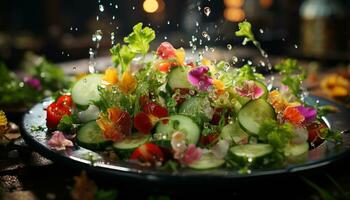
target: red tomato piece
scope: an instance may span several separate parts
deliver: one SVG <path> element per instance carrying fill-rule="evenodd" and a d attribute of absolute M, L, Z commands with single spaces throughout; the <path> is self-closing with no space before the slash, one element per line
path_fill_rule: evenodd
<path fill-rule="evenodd" d="M 152 129 L 154 125 L 150 117 L 146 113 L 142 112 L 139 112 L 134 118 L 134 127 L 140 132 L 144 134 L 150 134 Z"/>
<path fill-rule="evenodd" d="M 316 146 L 317 146 L 323 142 L 324 140 L 324 139 L 320 137 L 320 136 L 322 129 L 328 128 L 325 123 L 315 122 L 313 122 L 307 126 L 308 134 L 308 141 Z"/>
<path fill-rule="evenodd" d="M 135 160 L 141 162 L 142 164 L 146 164 L 155 165 L 162 163 L 164 161 L 164 157 L 163 153 L 160 148 L 156 145 L 152 143 L 146 143 L 135 149 L 130 158 L 130 160 Z"/>
<path fill-rule="evenodd" d="M 47 112 L 46 124 L 49 129 L 53 129 L 56 128 L 60 121 L 64 115 L 71 115 L 70 107 L 60 106 L 56 103 L 51 103 L 47 108 L 46 112 Z"/>
<path fill-rule="evenodd" d="M 151 102 L 147 103 L 147 104 L 143 106 L 143 110 L 146 114 L 150 114 L 158 118 L 160 118 L 168 116 L 168 110 L 165 108 L 153 102 Z"/>
<path fill-rule="evenodd" d="M 167 72 L 166 73 L 170 71 L 171 64 L 168 62 L 161 62 L 163 63 L 159 63 L 158 66 L 159 71 L 163 72 Z"/>
<path fill-rule="evenodd" d="M 73 103 L 72 99 L 70 95 L 64 95 L 60 97 L 57 99 L 57 105 L 60 106 L 72 107 Z"/>

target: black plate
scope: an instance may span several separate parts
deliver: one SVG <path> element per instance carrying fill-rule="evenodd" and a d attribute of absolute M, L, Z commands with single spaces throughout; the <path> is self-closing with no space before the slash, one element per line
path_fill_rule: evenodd
<path fill-rule="evenodd" d="M 335 144 L 331 142 L 326 142 L 309 152 L 305 161 L 288 165 L 280 168 L 257 170 L 253 170 L 248 174 L 242 174 L 235 170 L 229 169 L 221 169 L 198 171 L 187 169 L 182 169 L 176 172 L 155 170 L 142 167 L 121 161 L 114 161 L 110 160 L 101 153 L 96 153 L 80 147 L 76 147 L 62 152 L 58 152 L 50 149 L 47 144 L 48 136 L 45 123 L 46 117 L 46 113 L 43 109 L 51 102 L 49 98 L 37 104 L 25 114 L 22 122 L 23 132 L 23 137 L 27 143 L 44 156 L 51 160 L 64 165 L 77 168 L 82 169 L 108 177 L 115 178 L 119 180 L 138 181 L 148 181 L 162 183 L 202 183 L 211 182 L 209 183 L 232 181 L 256 177 L 260 177 L 281 174 L 288 174 L 307 170 L 324 166 L 342 157 L 348 153 L 350 148 L 350 134 L 343 134 L 343 142 L 339 144 Z M 321 98 L 317 98 L 321 105 L 333 105 L 339 108 L 340 113 L 330 114 L 325 120 L 332 129 L 342 131 L 350 129 L 350 111 L 344 106 L 326 100 Z M 33 127 L 44 127 L 44 130 L 33 130 Z M 315 101 L 313 96 L 309 101 Z"/>

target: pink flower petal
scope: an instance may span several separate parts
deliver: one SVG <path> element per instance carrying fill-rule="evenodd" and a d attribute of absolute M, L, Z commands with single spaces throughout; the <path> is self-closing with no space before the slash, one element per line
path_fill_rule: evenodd
<path fill-rule="evenodd" d="M 161 43 L 157 50 L 156 54 L 163 59 L 168 59 L 177 57 L 176 56 L 176 51 L 174 47 L 168 42 L 164 42 L 162 43 Z"/>
<path fill-rule="evenodd" d="M 208 70 L 209 72 L 209 67 L 204 66 L 200 66 L 191 70 L 188 74 L 188 79 L 191 84 L 195 86 L 200 90 L 207 90 L 213 83 L 213 82 L 212 78 L 207 75 Z"/>
<path fill-rule="evenodd" d="M 73 145 L 72 141 L 66 139 L 63 133 L 59 131 L 56 131 L 51 134 L 53 134 L 49 141 L 48 140 L 48 145 L 52 148 L 56 150 L 65 150 L 67 146 L 68 147 L 72 147 Z"/>
<path fill-rule="evenodd" d="M 180 161 L 183 164 L 187 165 L 192 163 L 200 159 L 202 155 L 202 151 L 201 149 L 196 147 L 194 144 L 190 144 L 187 149 L 182 158 Z"/>
<path fill-rule="evenodd" d="M 264 90 L 256 85 L 254 81 L 248 80 L 246 81 L 245 81 L 241 87 L 237 87 L 235 88 L 238 94 L 241 96 L 247 97 L 254 100 L 254 99 L 258 99 L 260 97 L 264 94 Z"/>

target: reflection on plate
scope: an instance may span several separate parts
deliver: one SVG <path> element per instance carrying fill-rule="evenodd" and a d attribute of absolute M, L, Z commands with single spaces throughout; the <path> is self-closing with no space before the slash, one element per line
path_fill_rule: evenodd
<path fill-rule="evenodd" d="M 62 152 L 51 150 L 47 143 L 48 137 L 45 123 L 46 117 L 45 107 L 50 103 L 51 99 L 46 99 L 37 104 L 29 111 L 25 114 L 22 122 L 23 136 L 27 143 L 44 156 L 56 162 L 79 169 L 83 169 L 120 180 L 140 180 L 158 182 L 195 183 L 209 181 L 212 183 L 216 181 L 232 181 L 249 177 L 256 177 L 280 174 L 285 174 L 302 171 L 326 165 L 340 158 L 350 151 L 350 134 L 343 134 L 343 143 L 337 144 L 330 142 L 326 142 L 314 149 L 308 152 L 305 157 L 294 160 L 292 159 L 287 162 L 291 163 L 281 168 L 252 170 L 250 174 L 241 174 L 236 170 L 221 168 L 210 170 L 205 170 L 199 171 L 188 169 L 181 169 L 175 172 L 145 168 L 131 163 L 127 163 L 123 161 L 117 161 L 109 159 L 104 153 L 97 153 L 81 147 L 75 147 Z M 333 105 L 339 108 L 340 112 L 328 115 L 326 120 L 332 129 L 341 131 L 350 129 L 350 123 L 347 122 L 350 117 L 350 111 L 346 108 L 340 105 L 323 99 L 318 98 L 321 105 Z M 42 129 L 33 129 L 33 127 L 45 127 Z"/>

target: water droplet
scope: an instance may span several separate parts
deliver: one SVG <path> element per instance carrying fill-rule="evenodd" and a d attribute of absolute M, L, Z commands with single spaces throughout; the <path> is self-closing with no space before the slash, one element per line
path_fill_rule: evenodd
<path fill-rule="evenodd" d="M 177 22 L 176 27 L 179 27 L 179 24 Z"/>
<path fill-rule="evenodd" d="M 263 29 L 259 29 L 259 31 L 262 35 L 264 32 L 264 30 Z"/>
<path fill-rule="evenodd" d="M 64 51 L 62 51 L 61 54 L 64 55 Z"/>
<path fill-rule="evenodd" d="M 75 65 L 73 68 L 73 71 L 77 70 L 76 69 Z"/>
<path fill-rule="evenodd" d="M 210 49 L 211 52 L 214 52 L 215 50 L 212 46 Z"/>
<path fill-rule="evenodd" d="M 260 61 L 260 66 L 265 67 L 266 64 L 264 63 L 266 62 Z"/>
<path fill-rule="evenodd" d="M 167 21 L 167 24 L 170 25 L 170 21 Z"/>
<path fill-rule="evenodd" d="M 282 38 L 282 41 L 285 42 L 287 40 L 284 38 Z"/>
<path fill-rule="evenodd" d="M 70 27 L 71 32 L 73 29 L 73 27 Z"/>
<path fill-rule="evenodd" d="M 96 21 L 99 21 L 99 16 L 96 16 Z"/>
<path fill-rule="evenodd" d="M 104 12 L 104 6 L 100 4 L 99 7 L 100 12 Z"/>
<path fill-rule="evenodd" d="M 101 30 L 97 30 L 95 33 L 95 34 L 92 35 L 92 41 L 98 43 L 102 40 L 103 34 Z"/>
<path fill-rule="evenodd" d="M 78 31 L 78 28 L 76 26 L 75 31 Z"/>
<path fill-rule="evenodd" d="M 115 20 L 115 16 L 112 16 L 112 19 Z"/>
<path fill-rule="evenodd" d="M 167 40 L 167 36 L 164 36 L 164 39 Z"/>
<path fill-rule="evenodd" d="M 228 50 L 232 50 L 232 45 L 231 44 L 227 44 L 227 48 Z"/>
<path fill-rule="evenodd" d="M 195 24 L 198 28 L 199 25 L 199 22 L 197 20 Z"/>
<path fill-rule="evenodd" d="M 226 72 L 230 69 L 230 64 L 229 63 L 225 63 L 223 70 Z"/>
<path fill-rule="evenodd" d="M 118 9 L 118 5 L 116 3 L 115 8 Z"/>
<path fill-rule="evenodd" d="M 205 46 L 205 51 L 208 51 L 209 49 L 209 47 L 207 46 Z"/>
<path fill-rule="evenodd" d="M 68 57 L 71 55 L 68 53 L 67 56 Z"/>
<path fill-rule="evenodd" d="M 297 43 L 296 45 L 295 43 L 294 48 L 297 49 L 298 47 Z"/>
<path fill-rule="evenodd" d="M 247 61 L 248 65 L 252 65 L 253 64 L 251 60 L 249 60 Z"/>
<path fill-rule="evenodd" d="M 232 58 L 234 64 L 238 62 L 238 57 L 234 56 Z"/>
<path fill-rule="evenodd" d="M 209 34 L 205 31 L 203 31 L 202 34 L 202 36 L 208 40 L 209 42 L 210 38 Z"/>
<path fill-rule="evenodd" d="M 132 10 L 135 10 L 135 6 L 132 6 Z"/>
<path fill-rule="evenodd" d="M 197 8 L 199 12 L 201 9 L 201 7 L 199 6 Z"/>
<path fill-rule="evenodd" d="M 113 32 L 111 32 L 111 44 L 114 45 L 115 35 L 115 33 Z"/>
<path fill-rule="evenodd" d="M 211 11 L 210 7 L 205 7 L 204 10 L 204 14 L 208 17 L 209 16 Z"/>

